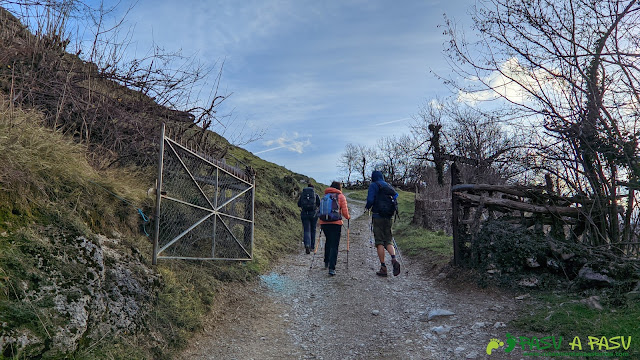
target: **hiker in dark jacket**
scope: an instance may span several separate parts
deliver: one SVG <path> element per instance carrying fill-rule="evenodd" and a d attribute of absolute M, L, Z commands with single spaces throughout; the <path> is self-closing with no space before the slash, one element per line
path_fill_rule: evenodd
<path fill-rule="evenodd" d="M 329 276 L 333 276 L 337 273 L 335 271 L 342 226 L 343 226 L 343 220 L 327 221 L 320 219 L 321 226 L 326 238 L 324 259 L 325 269 L 328 269 Z M 334 180 L 329 188 L 325 189 L 324 194 L 337 194 L 338 206 L 339 212 L 342 218 L 349 220 L 350 218 L 346 197 L 341 193 L 341 183 Z"/>
<path fill-rule="evenodd" d="M 384 180 L 383 174 L 379 171 L 373 171 L 371 177 L 371 183 L 368 189 L 368 193 L 365 208 L 367 210 L 372 209 L 372 225 L 377 252 L 381 265 L 381 269 L 375 274 L 385 277 L 387 276 L 387 268 L 385 262 L 385 249 L 390 253 L 394 277 L 400 274 L 400 264 L 397 260 L 393 243 L 393 237 L 391 229 L 392 225 L 392 219 L 393 215 L 388 215 L 384 216 L 379 213 L 379 201 L 381 196 L 380 192 L 383 187 L 391 187 Z M 399 195 L 394 191 L 394 199 Z"/>
<path fill-rule="evenodd" d="M 318 217 L 317 210 L 320 204 L 320 197 L 315 193 L 313 185 L 310 182 L 307 187 L 302 192 L 297 204 L 301 209 L 301 215 L 300 215 L 303 227 L 303 241 L 306 254 L 310 253 L 311 249 L 315 248 L 315 240 L 317 223 Z"/>

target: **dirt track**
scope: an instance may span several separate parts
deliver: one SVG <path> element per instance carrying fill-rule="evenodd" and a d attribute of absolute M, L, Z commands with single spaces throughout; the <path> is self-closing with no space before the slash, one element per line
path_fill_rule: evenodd
<path fill-rule="evenodd" d="M 440 275 L 426 272 L 420 264 L 404 258 L 401 276 L 381 278 L 374 274 L 379 265 L 375 251 L 370 243 L 369 218 L 365 216 L 354 218 L 363 211 L 363 204 L 352 200 L 349 204 L 353 217 L 350 226 L 350 247 L 348 269 L 346 262 L 346 225 L 342 232 L 336 277 L 329 277 L 323 266 L 320 249 L 311 270 L 312 255 L 305 255 L 301 244 L 299 253 L 288 256 L 270 273 L 261 277 L 261 282 L 226 289 L 220 296 L 221 301 L 211 315 L 203 332 L 196 336 L 181 357 L 185 359 L 449 359 L 514 359 L 518 356 L 508 356 L 499 348 L 490 356 L 486 354 L 486 347 L 492 338 L 504 339 L 509 327 L 503 327 L 514 317 L 518 304 L 513 296 L 482 290 L 472 286 L 465 288 L 444 286 L 435 279 Z M 429 312 L 436 309 L 447 310 L 456 314 L 427 320 Z"/>

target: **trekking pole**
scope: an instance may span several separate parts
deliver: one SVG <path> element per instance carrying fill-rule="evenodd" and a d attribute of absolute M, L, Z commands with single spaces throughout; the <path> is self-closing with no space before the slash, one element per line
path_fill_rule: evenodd
<path fill-rule="evenodd" d="M 349 254 L 350 236 L 349 238 L 350 230 L 350 221 L 348 218 L 347 223 L 348 221 L 347 232 L 347 253 L 346 268 L 348 269 L 349 258 Z"/>
<path fill-rule="evenodd" d="M 369 238 L 370 246 L 373 248 L 375 248 L 374 243 L 373 228 L 373 224 L 371 216 L 370 218 L 370 234 Z"/>
<path fill-rule="evenodd" d="M 395 237 L 392 237 L 392 240 L 395 251 L 399 259 L 401 264 L 405 267 L 405 274 L 408 274 L 409 271 L 408 270 L 407 264 L 405 263 L 403 259 L 400 251 L 395 240 Z"/>
<path fill-rule="evenodd" d="M 321 227 L 319 233 L 318 238 L 315 245 L 311 263 L 310 268 L 311 269 L 313 268 L 313 264 L 315 259 L 315 256 L 317 252 L 319 244 L 321 240 L 322 229 Z"/>

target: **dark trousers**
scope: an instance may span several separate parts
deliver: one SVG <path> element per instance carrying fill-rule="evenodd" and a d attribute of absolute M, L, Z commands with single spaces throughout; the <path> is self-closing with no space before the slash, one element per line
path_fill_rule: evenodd
<path fill-rule="evenodd" d="M 315 211 L 312 215 L 308 215 L 303 212 L 301 215 L 301 219 L 303 228 L 303 240 L 304 246 L 313 249 L 315 246 L 316 228 L 318 217 L 315 216 Z"/>
<path fill-rule="evenodd" d="M 322 224 L 321 226 L 326 238 L 325 251 L 324 258 L 324 262 L 327 263 L 330 270 L 335 270 L 337 259 L 339 245 L 341 234 L 341 230 L 342 226 L 335 224 Z"/>

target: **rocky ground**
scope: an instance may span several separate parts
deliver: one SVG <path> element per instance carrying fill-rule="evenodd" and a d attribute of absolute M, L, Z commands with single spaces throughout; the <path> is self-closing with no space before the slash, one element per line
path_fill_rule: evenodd
<path fill-rule="evenodd" d="M 229 287 L 219 296 L 220 302 L 212 313 L 203 331 L 195 337 L 181 357 L 187 359 L 489 359 L 520 358 L 498 349 L 488 356 L 486 350 L 492 338 L 504 341 L 506 332 L 516 332 L 507 325 L 515 316 L 521 301 L 517 295 L 482 289 L 470 284 L 456 280 L 454 284 L 442 274 L 426 269 L 422 263 L 414 259 L 402 258 L 403 268 L 400 276 L 383 278 L 374 275 L 380 263 L 370 242 L 369 217 L 364 215 L 351 220 L 349 235 L 350 247 L 347 268 L 346 225 L 343 230 L 336 276 L 331 278 L 323 267 L 322 248 L 315 257 L 305 254 L 301 244 L 299 253 L 288 256 L 268 274 L 261 277 L 261 281 L 246 285 Z M 350 200 L 350 209 L 354 215 L 362 214 L 363 204 Z M 450 315 L 432 316 L 438 312 Z"/>

